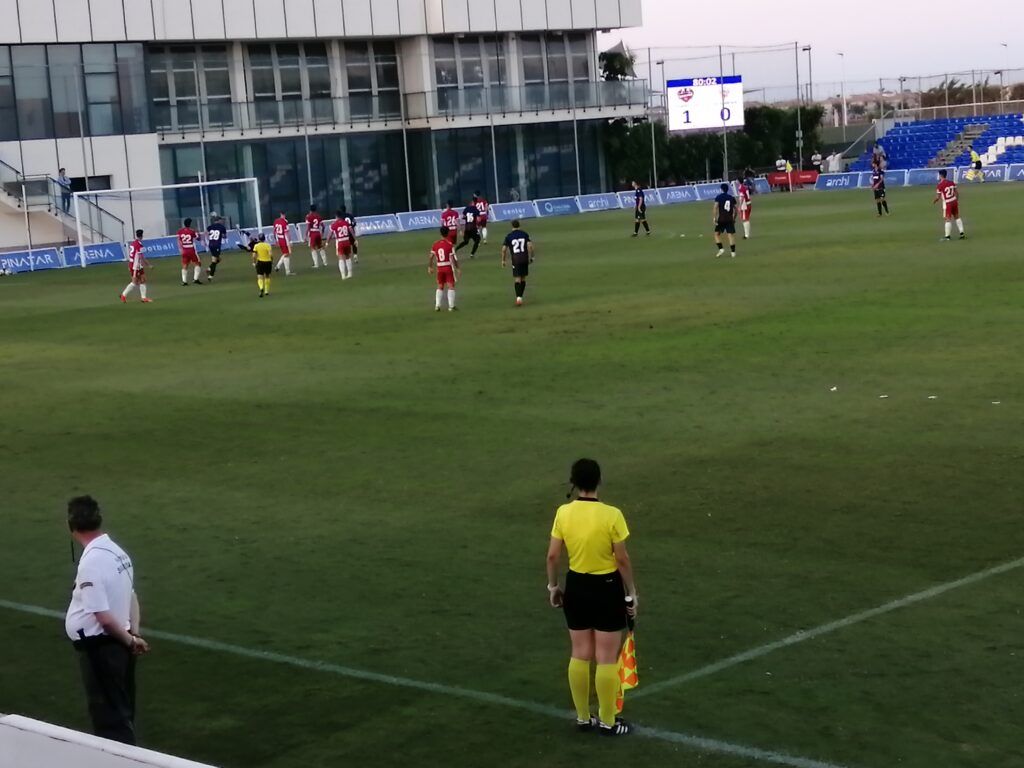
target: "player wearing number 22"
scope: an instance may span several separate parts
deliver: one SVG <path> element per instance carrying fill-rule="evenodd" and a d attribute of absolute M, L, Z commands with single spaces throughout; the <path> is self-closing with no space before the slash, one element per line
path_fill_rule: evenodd
<path fill-rule="evenodd" d="M 201 285 L 200 277 L 202 272 L 201 263 L 197 253 L 196 246 L 198 234 L 192 227 L 192 218 L 184 218 L 182 227 L 176 232 L 182 263 L 182 286 L 188 286 L 188 270 L 190 266 L 194 267 L 193 278 L 193 284 Z"/>
<path fill-rule="evenodd" d="M 445 298 L 447 296 L 448 312 L 457 310 L 455 302 L 456 298 L 455 285 L 457 273 L 460 269 L 454 246 L 449 237 L 449 228 L 443 225 L 439 230 L 441 238 L 433 244 L 428 261 L 428 274 L 434 274 L 436 266 L 437 289 L 435 295 L 435 312 L 440 312 Z"/>
<path fill-rule="evenodd" d="M 941 200 L 943 208 L 944 228 L 944 241 L 951 241 L 952 226 L 955 221 L 959 234 L 959 239 L 966 239 L 964 225 L 959 210 L 958 188 L 956 184 L 948 179 L 946 170 L 940 170 L 936 197 L 933 201 L 933 204 Z"/>
<path fill-rule="evenodd" d="M 737 205 L 737 199 L 730 193 L 728 184 L 724 182 L 721 186 L 721 192 L 715 199 L 713 211 L 714 235 L 716 244 L 718 248 L 716 258 L 720 257 L 725 253 L 722 241 L 722 234 L 727 234 L 732 258 L 736 257 L 735 230 L 735 221 Z"/>
<path fill-rule="evenodd" d="M 511 260 L 514 281 L 515 299 L 516 306 L 522 306 L 526 287 L 526 279 L 529 274 L 529 265 L 534 261 L 534 246 L 528 233 L 521 229 L 519 220 L 514 220 L 512 224 L 512 231 L 507 235 L 502 248 L 501 257 L 501 267 L 504 268 L 508 260 Z"/>

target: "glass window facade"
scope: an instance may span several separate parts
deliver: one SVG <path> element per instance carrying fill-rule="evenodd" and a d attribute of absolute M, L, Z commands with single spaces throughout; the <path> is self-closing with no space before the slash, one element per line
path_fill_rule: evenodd
<path fill-rule="evenodd" d="M 147 53 L 150 91 L 152 99 L 154 129 L 160 131 L 199 127 L 215 127 L 233 124 L 229 66 L 227 49 L 224 45 L 150 47 Z"/>
<path fill-rule="evenodd" d="M 525 103 L 530 106 L 541 107 L 567 108 L 571 106 L 573 97 L 582 102 L 586 98 L 588 84 L 593 75 L 588 35 L 581 33 L 522 34 L 519 41 L 520 59 L 525 90 Z"/>
<path fill-rule="evenodd" d="M 434 55 L 434 70 L 438 109 L 443 112 L 456 111 L 483 111 L 488 105 L 497 108 L 504 104 L 505 95 L 501 87 L 507 84 L 507 79 L 504 38 L 500 36 L 469 36 L 458 38 L 439 37 L 432 40 Z"/>
<path fill-rule="evenodd" d="M 17 114 L 15 106 L 13 79 L 11 65 L 10 48 L 6 46 L 0 46 L 0 141 L 16 140 L 18 136 Z"/>
<path fill-rule="evenodd" d="M 401 115 L 400 90 L 397 57 L 394 41 L 347 41 L 344 46 L 345 68 L 349 115 L 353 119 L 375 119 L 397 117 Z"/>

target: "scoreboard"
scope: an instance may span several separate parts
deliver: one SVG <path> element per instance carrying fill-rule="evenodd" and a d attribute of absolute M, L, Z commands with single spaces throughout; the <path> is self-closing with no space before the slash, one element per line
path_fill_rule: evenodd
<path fill-rule="evenodd" d="M 742 76 L 712 76 L 697 78 L 670 80 L 666 83 L 669 124 L 669 131 L 703 131 L 742 127 L 744 123 L 744 106 Z"/>

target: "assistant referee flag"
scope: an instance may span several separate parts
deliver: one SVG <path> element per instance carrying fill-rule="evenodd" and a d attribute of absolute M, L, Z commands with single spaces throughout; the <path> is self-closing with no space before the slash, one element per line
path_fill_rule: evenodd
<path fill-rule="evenodd" d="M 635 636 L 635 631 L 631 627 L 628 632 L 620 654 L 618 671 L 620 683 L 616 704 L 617 712 L 621 713 L 623 709 L 625 691 L 635 688 L 639 685 L 636 653 Z"/>

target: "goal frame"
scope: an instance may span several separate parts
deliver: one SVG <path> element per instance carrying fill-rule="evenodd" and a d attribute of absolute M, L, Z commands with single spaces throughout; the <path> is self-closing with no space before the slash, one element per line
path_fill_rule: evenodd
<path fill-rule="evenodd" d="M 254 200 L 256 211 L 256 221 L 257 231 L 262 231 L 263 223 L 260 202 L 259 180 L 255 177 L 246 177 L 222 180 L 208 180 L 173 184 L 142 187 L 133 187 L 105 190 L 89 190 L 77 191 L 72 193 L 76 227 L 77 244 L 79 249 L 80 266 L 85 269 L 87 262 L 79 200 L 84 197 L 95 197 L 101 195 L 130 194 L 130 193 L 195 188 L 199 188 L 201 200 L 205 200 L 203 193 L 204 188 L 234 184 L 251 184 L 254 192 Z"/>

